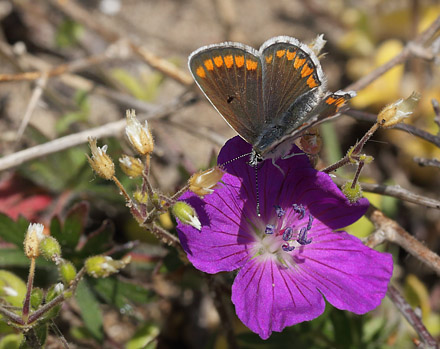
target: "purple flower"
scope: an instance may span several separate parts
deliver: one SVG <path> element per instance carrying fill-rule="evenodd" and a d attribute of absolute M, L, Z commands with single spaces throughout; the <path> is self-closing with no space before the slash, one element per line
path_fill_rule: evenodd
<path fill-rule="evenodd" d="M 210 273 L 240 269 L 232 286 L 232 299 L 238 316 L 245 325 L 265 339 L 274 331 L 280 332 L 287 326 L 314 319 L 324 312 L 325 299 L 338 309 L 348 310 L 357 314 L 363 314 L 377 307 L 385 295 L 393 267 L 391 255 L 378 252 L 363 245 L 361 241 L 343 231 L 334 231 L 355 222 L 364 214 L 369 202 L 364 198 L 354 204 L 350 203 L 327 175 L 313 169 L 304 154 L 287 159 L 277 161 L 284 174 L 269 161 L 265 161 L 258 170 L 258 193 L 256 189 L 255 170 L 247 164 L 246 157 L 227 164 L 227 171 L 222 180 L 224 184 L 202 200 L 194 194 L 188 193 L 181 197 L 196 210 L 202 225 L 201 231 L 187 225 L 178 224 L 179 238 L 192 264 L 200 270 Z M 219 164 L 250 151 L 250 146 L 236 136 L 225 144 L 219 156 Z M 260 204 L 261 216 L 257 215 L 257 196 Z M 295 153 L 300 151 L 294 147 Z"/>

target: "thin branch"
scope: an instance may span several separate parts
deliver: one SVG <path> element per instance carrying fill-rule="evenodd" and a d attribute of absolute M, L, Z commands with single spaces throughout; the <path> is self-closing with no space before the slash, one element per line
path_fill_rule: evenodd
<path fill-rule="evenodd" d="M 428 159 L 416 157 L 414 157 L 413 160 L 421 166 L 427 166 L 436 167 L 440 168 L 440 161 L 436 159 Z"/>
<path fill-rule="evenodd" d="M 440 201 L 413 193 L 403 188 L 398 185 L 388 185 L 359 182 L 359 183 L 364 191 L 369 192 L 385 195 L 397 198 L 405 201 L 424 206 L 431 208 L 440 209 Z M 332 177 L 333 181 L 340 186 L 344 184 L 347 180 L 343 178 L 339 177 Z"/>
<path fill-rule="evenodd" d="M 370 247 L 374 247 L 386 241 L 393 242 L 400 246 L 419 260 L 423 262 L 440 276 L 440 257 L 407 232 L 395 221 L 385 216 L 382 212 L 372 205 L 371 204 L 365 215 L 374 224 L 376 231 L 369 235 L 365 240 L 365 244 Z"/>
<path fill-rule="evenodd" d="M 0 171 L 12 168 L 22 164 L 25 162 L 39 158 L 82 144 L 87 143 L 89 137 L 93 137 L 98 138 L 114 136 L 120 134 L 126 125 L 126 119 L 114 122 L 98 127 L 73 134 L 50 141 L 43 144 L 32 147 L 0 158 Z M 166 105 L 156 107 L 155 110 L 149 113 L 144 117 L 139 119 L 157 119 L 176 111 L 188 104 L 192 102 L 192 94 L 185 93 Z"/>
<path fill-rule="evenodd" d="M 440 107 L 439 103 L 437 99 L 433 98 L 431 101 L 433 108 L 435 114 L 434 121 L 438 127 L 439 129 L 437 133 L 438 136 L 440 136 Z"/>
<path fill-rule="evenodd" d="M 87 68 L 93 65 L 100 64 L 113 58 L 106 51 L 102 54 L 88 57 L 64 64 L 54 67 L 45 72 L 43 71 L 36 71 L 26 72 L 14 74 L 0 74 L 0 82 L 21 81 L 26 80 L 31 81 L 39 79 L 45 76 L 49 78 L 52 77 L 58 76 L 63 74 L 70 73 Z"/>
<path fill-rule="evenodd" d="M 439 137 L 428 132 L 422 130 L 412 125 L 400 123 L 391 128 L 404 131 L 410 134 L 418 137 L 435 145 L 440 148 L 440 137 Z M 377 121 L 377 115 L 371 113 L 350 109 L 344 113 L 351 116 L 355 119 L 361 121 L 365 121 L 373 123 Z"/>
<path fill-rule="evenodd" d="M 440 28 L 440 15 L 431 25 L 431 26 L 422 33 L 414 40 L 407 43 L 407 44 L 399 54 L 389 61 L 376 69 L 369 74 L 360 79 L 346 87 L 344 90 L 351 90 L 358 91 L 364 88 L 395 66 L 404 62 L 411 57 L 416 56 L 423 56 L 427 54 L 425 52 L 421 52 L 423 48 L 427 41 L 431 39 Z"/>
<path fill-rule="evenodd" d="M 421 320 L 419 316 L 415 313 L 410 304 L 409 305 L 396 288 L 390 284 L 388 288 L 387 294 L 394 304 L 414 329 L 415 329 L 424 345 L 418 347 L 429 349 L 427 348 L 433 349 L 438 348 L 438 344 L 436 341 L 428 331 Z"/>

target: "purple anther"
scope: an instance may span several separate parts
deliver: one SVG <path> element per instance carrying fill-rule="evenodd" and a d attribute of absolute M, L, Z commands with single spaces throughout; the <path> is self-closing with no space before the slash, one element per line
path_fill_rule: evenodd
<path fill-rule="evenodd" d="M 279 218 L 285 215 L 285 211 L 278 205 L 274 205 L 275 210 L 277 215 Z"/>
<path fill-rule="evenodd" d="M 283 251 L 288 252 L 292 251 L 296 248 L 294 246 L 290 246 L 290 245 L 286 243 L 287 244 L 283 244 L 282 247 Z"/>
<path fill-rule="evenodd" d="M 314 218 L 313 216 L 309 214 L 309 219 L 308 224 L 306 230 L 307 228 L 307 231 L 311 230 L 312 226 L 312 225 Z"/>
<path fill-rule="evenodd" d="M 266 225 L 265 232 L 265 234 L 272 235 L 270 234 L 274 234 L 275 228 L 275 226 L 271 224 L 267 224 L 269 225 Z"/>
<path fill-rule="evenodd" d="M 304 228 L 301 228 L 298 237 L 297 242 L 301 245 L 307 245 L 311 243 L 312 241 L 312 239 L 307 239 L 307 233 L 308 231 L 306 227 L 302 227 Z"/>
<path fill-rule="evenodd" d="M 284 230 L 283 235 L 283 239 L 284 241 L 288 241 L 292 238 L 293 234 L 293 229 L 290 227 L 288 227 Z"/>
<path fill-rule="evenodd" d="M 293 208 L 296 213 L 300 214 L 299 219 L 300 219 L 304 218 L 305 214 L 305 209 L 303 205 L 301 204 L 297 205 L 299 204 L 293 204 Z"/>

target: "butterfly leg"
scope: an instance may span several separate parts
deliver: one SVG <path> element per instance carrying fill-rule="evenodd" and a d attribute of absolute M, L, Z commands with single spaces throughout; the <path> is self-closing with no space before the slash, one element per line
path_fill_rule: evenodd
<path fill-rule="evenodd" d="M 276 161 L 273 157 L 272 160 L 272 164 L 280 171 L 284 178 L 285 174 L 284 172 L 279 165 L 277 165 L 275 161 Z"/>

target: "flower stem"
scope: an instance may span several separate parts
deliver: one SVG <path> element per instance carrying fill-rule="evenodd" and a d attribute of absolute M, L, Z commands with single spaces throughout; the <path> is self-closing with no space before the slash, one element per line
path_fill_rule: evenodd
<path fill-rule="evenodd" d="M 30 301 L 33 284 L 34 277 L 35 273 L 35 258 L 31 258 L 31 262 L 29 272 L 27 285 L 27 289 L 22 311 L 22 319 L 24 324 L 27 324 L 27 322 L 29 318 L 30 305 Z"/>

